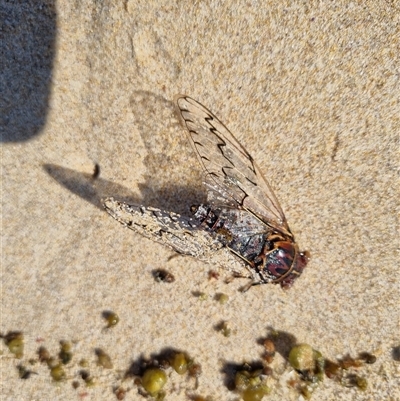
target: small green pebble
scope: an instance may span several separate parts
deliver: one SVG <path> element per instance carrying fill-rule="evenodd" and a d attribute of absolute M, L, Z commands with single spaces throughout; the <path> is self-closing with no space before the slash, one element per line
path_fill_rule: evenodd
<path fill-rule="evenodd" d="M 86 387 L 92 387 L 96 384 L 95 379 L 91 376 L 86 380 L 85 381 Z"/>
<path fill-rule="evenodd" d="M 228 324 L 228 323 L 224 321 L 220 326 L 220 332 L 226 337 L 230 337 L 231 333 L 232 333 L 231 329 Z"/>
<path fill-rule="evenodd" d="M 46 361 L 49 368 L 51 369 L 55 367 L 59 364 L 57 359 L 53 357 L 49 357 Z"/>
<path fill-rule="evenodd" d="M 112 369 L 113 367 L 113 365 L 110 356 L 100 349 L 96 349 L 96 352 L 95 350 L 98 359 L 97 361 L 97 365 L 107 369 Z"/>
<path fill-rule="evenodd" d="M 197 378 L 202 374 L 202 367 L 199 363 L 195 363 L 192 361 L 190 361 L 188 365 L 189 376 Z"/>
<path fill-rule="evenodd" d="M 5 342 L 10 352 L 14 354 L 16 358 L 20 359 L 23 357 L 24 347 L 24 337 L 22 332 L 9 332 L 5 337 Z"/>
<path fill-rule="evenodd" d="M 368 384 L 366 379 L 361 377 L 357 377 L 356 379 L 356 383 L 357 387 L 358 388 L 362 391 L 365 391 L 367 388 Z"/>
<path fill-rule="evenodd" d="M 70 342 L 62 340 L 60 342 L 60 346 L 62 351 L 67 352 L 71 351 L 71 346 L 72 346 Z"/>
<path fill-rule="evenodd" d="M 313 348 L 307 344 L 301 344 L 294 346 L 291 350 L 289 354 L 289 362 L 292 367 L 297 370 L 302 371 L 312 371 L 315 367 L 315 356 Z"/>
<path fill-rule="evenodd" d="M 50 354 L 48 350 L 43 346 L 42 346 L 38 349 L 37 354 L 38 352 L 39 361 L 42 363 L 46 362 L 47 363 L 50 358 Z"/>
<path fill-rule="evenodd" d="M 243 391 L 242 396 L 243 401 L 260 401 L 268 392 L 267 388 L 262 386 L 259 386 L 255 387 L 250 387 L 246 389 Z"/>
<path fill-rule="evenodd" d="M 79 373 L 82 379 L 85 383 L 87 387 L 92 387 L 95 383 L 95 381 L 93 377 L 91 376 L 89 371 L 85 370 L 80 370 Z"/>
<path fill-rule="evenodd" d="M 182 375 L 186 373 L 188 369 L 188 361 L 186 355 L 183 353 L 176 353 L 173 357 L 171 361 L 171 365 L 174 370 L 179 374 Z"/>
<path fill-rule="evenodd" d="M 142 378 L 142 385 L 145 390 L 152 395 L 155 395 L 160 392 L 166 383 L 167 377 L 164 371 L 160 369 L 156 368 L 150 368 L 145 371 Z"/>
<path fill-rule="evenodd" d="M 119 320 L 119 316 L 115 313 L 110 311 L 105 311 L 104 313 L 103 311 L 103 316 L 107 323 L 106 329 L 114 326 L 118 324 Z"/>
<path fill-rule="evenodd" d="M 14 354 L 16 358 L 20 359 L 23 357 L 24 345 L 23 340 L 19 339 L 12 339 L 7 345 L 10 351 L 10 352 Z"/>
<path fill-rule="evenodd" d="M 88 361 L 85 359 L 81 359 L 79 362 L 79 366 L 84 367 L 88 367 L 89 365 Z"/>
<path fill-rule="evenodd" d="M 60 359 L 63 364 L 67 364 L 71 361 L 72 357 L 71 347 L 71 343 L 66 341 L 60 341 L 60 345 L 61 347 L 60 351 L 58 355 Z"/>
<path fill-rule="evenodd" d="M 221 293 L 217 295 L 217 299 L 219 303 L 223 305 L 227 303 L 229 300 L 229 296 L 227 294 Z"/>
<path fill-rule="evenodd" d="M 59 364 L 51 368 L 50 373 L 54 381 L 58 382 L 63 380 L 66 378 L 66 374 L 61 364 Z"/>
<path fill-rule="evenodd" d="M 87 380 L 90 378 L 90 372 L 86 370 L 80 370 L 79 373 L 80 377 L 81 375 L 82 380 L 86 381 Z"/>
<path fill-rule="evenodd" d="M 249 379 L 249 387 L 253 387 L 254 388 L 260 385 L 261 383 L 261 379 L 259 375 L 255 376 L 254 376 Z"/>
<path fill-rule="evenodd" d="M 250 373 L 247 371 L 237 371 L 235 375 L 235 389 L 239 390 L 237 391 L 242 391 L 246 389 L 249 385 L 250 379 Z"/>
<path fill-rule="evenodd" d="M 120 387 L 114 390 L 114 394 L 116 395 L 117 400 L 122 400 L 124 399 L 126 394 L 126 390 L 122 387 Z"/>
<path fill-rule="evenodd" d="M 315 373 L 317 381 L 322 381 L 324 380 L 325 366 L 325 359 L 319 351 L 314 350 L 315 370 L 314 374 Z"/>

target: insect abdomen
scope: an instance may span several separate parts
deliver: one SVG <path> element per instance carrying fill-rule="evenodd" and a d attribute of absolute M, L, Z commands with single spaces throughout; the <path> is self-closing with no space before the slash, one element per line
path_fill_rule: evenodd
<path fill-rule="evenodd" d="M 257 220 L 247 213 L 243 213 L 236 209 L 228 209 L 216 210 L 204 205 L 192 207 L 196 220 L 215 238 L 221 243 L 228 248 L 235 254 L 252 266 L 259 257 L 266 245 L 267 234 L 265 225 L 260 226 Z"/>

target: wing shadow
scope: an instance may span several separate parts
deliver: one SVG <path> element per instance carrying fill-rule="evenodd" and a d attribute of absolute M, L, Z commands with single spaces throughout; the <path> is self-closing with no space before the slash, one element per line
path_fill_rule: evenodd
<path fill-rule="evenodd" d="M 177 193 L 184 203 L 185 199 L 201 198 L 202 196 L 192 189 L 193 188 L 177 185 L 172 185 L 159 196 L 154 196 L 154 191 L 145 184 L 138 184 L 142 193 L 152 193 L 150 199 L 144 198 L 135 194 L 127 188 L 121 185 L 105 179 L 96 176 L 100 167 L 96 166 L 93 174 L 85 173 L 53 164 L 44 164 L 42 167 L 52 178 L 65 188 L 96 207 L 103 210 L 103 200 L 108 197 L 113 197 L 118 200 L 129 204 L 144 205 L 183 214 L 190 215 L 190 208 L 191 204 L 183 203 L 176 211 L 177 207 L 176 202 L 169 202 L 165 199 L 173 199 Z"/>

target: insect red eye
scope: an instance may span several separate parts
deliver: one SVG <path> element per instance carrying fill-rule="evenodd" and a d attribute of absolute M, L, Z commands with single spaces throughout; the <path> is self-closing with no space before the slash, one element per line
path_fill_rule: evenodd
<path fill-rule="evenodd" d="M 266 260 L 264 269 L 270 276 L 274 277 L 273 281 L 278 281 L 282 278 L 286 276 L 292 269 L 294 260 L 295 253 L 295 248 L 292 243 L 284 241 L 274 244 L 278 247 L 276 250 L 268 254 Z"/>

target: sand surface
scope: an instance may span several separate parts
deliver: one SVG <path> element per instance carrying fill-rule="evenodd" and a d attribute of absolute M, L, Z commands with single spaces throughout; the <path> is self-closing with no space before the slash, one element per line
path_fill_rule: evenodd
<path fill-rule="evenodd" d="M 199 395 L 215 400 L 239 400 L 239 396 L 229 389 L 235 365 L 261 360 L 263 349 L 259 340 L 277 331 L 280 351 L 273 363 L 270 400 L 296 400 L 302 398 L 287 382 L 295 376 L 284 359 L 293 342 L 307 343 L 331 359 L 366 351 L 376 354 L 377 361 L 358 370 L 368 381 L 367 391 L 343 387 L 329 378 L 318 386 L 312 400 L 400 400 L 399 259 L 400 8 L 396 1 L 333 2 L 271 1 L 230 2 L 132 1 L 66 1 L 17 4 L 0 1 L 2 54 L 0 59 L 2 156 L 1 333 L 23 331 L 25 346 L 23 359 L 17 360 L 1 342 L 1 400 L 114 400 L 113 390 L 121 386 L 128 391 L 125 400 L 144 400 L 132 378 L 122 380 L 126 371 L 140 360 L 170 349 L 184 350 L 203 367 L 196 390 L 194 380 L 168 370 L 167 400 L 187 400 Z M 233 132 L 257 162 L 276 193 L 301 249 L 308 249 L 313 256 L 306 270 L 289 292 L 272 285 L 256 286 L 244 294 L 237 292 L 244 280 L 226 283 L 224 270 L 173 252 L 120 226 L 102 210 L 101 199 L 108 196 L 187 214 L 190 206 L 205 200 L 200 167 L 175 114 L 173 100 L 176 93 L 186 93 L 210 108 Z M 53 382 L 45 365 L 29 363 L 42 345 L 56 358 L 60 340 L 72 341 L 73 360 L 65 368 L 67 380 L 57 385 Z M 79 361 L 85 358 L 96 385 L 87 387 L 79 377 Z M 175 276 L 175 283 L 156 283 L 151 272 L 164 267 Z M 113 369 L 97 367 L 95 349 L 102 348 L 113 360 Z M 121 317 L 117 326 L 104 331 L 103 311 L 114 311 Z M 22 381 L 16 367 L 20 364 L 37 373 Z M 215 329 L 224 320 L 233 330 L 228 338 Z M 217 293 L 229 294 L 229 301 L 223 305 L 213 300 Z M 208 278 L 209 269 L 219 271 L 219 280 Z M 197 292 L 208 294 L 208 299 L 198 299 Z M 99 176 L 93 179 L 96 164 L 100 167 Z M 74 379 L 80 383 L 78 390 L 72 387 Z"/>

